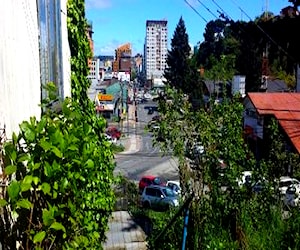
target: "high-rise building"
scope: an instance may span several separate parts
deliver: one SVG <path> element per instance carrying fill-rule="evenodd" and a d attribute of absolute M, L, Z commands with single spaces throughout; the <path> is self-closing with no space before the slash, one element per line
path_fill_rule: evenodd
<path fill-rule="evenodd" d="M 168 50 L 168 38 L 167 20 L 146 20 L 146 35 L 144 51 L 144 56 L 145 58 L 144 63 L 144 67 L 146 75 L 147 81 L 152 80 L 156 78 L 162 78 L 165 69 L 167 65 L 166 62 Z"/>

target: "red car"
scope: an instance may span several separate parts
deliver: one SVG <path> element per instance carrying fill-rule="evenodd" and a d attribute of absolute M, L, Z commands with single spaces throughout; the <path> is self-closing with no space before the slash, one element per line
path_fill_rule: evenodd
<path fill-rule="evenodd" d="M 165 186 L 166 184 L 166 182 L 161 178 L 157 176 L 149 175 L 145 175 L 147 176 L 144 176 L 140 179 L 139 184 L 139 192 L 142 193 L 145 187 L 151 185 L 158 185 Z"/>
<path fill-rule="evenodd" d="M 121 136 L 121 132 L 118 128 L 111 126 L 113 127 L 108 127 L 106 130 L 106 134 L 110 136 L 114 139 L 117 138 L 115 139 L 119 140 Z"/>

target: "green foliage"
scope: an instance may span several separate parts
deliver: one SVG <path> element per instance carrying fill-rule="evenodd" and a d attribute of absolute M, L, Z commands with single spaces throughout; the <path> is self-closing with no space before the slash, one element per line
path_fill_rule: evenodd
<path fill-rule="evenodd" d="M 273 180 L 275 176 L 280 176 L 288 165 L 292 166 L 295 174 L 299 172 L 298 164 L 299 160 L 296 154 L 287 154 L 282 139 L 278 138 L 280 134 L 273 123 L 271 130 L 269 144 L 265 146 L 270 149 L 269 159 L 257 163 L 243 139 L 242 122 L 243 106 L 240 102 L 240 96 L 235 96 L 231 99 L 225 98 L 219 104 L 210 99 L 210 106 L 206 109 L 193 110 L 190 96 L 191 92 L 187 91 L 191 77 L 189 70 L 192 62 L 187 60 L 185 47 L 187 38 L 183 21 L 181 20 L 176 28 L 172 42 L 172 48 L 168 56 L 168 68 L 165 74 L 168 83 L 163 95 L 159 99 L 158 107 L 161 119 L 156 123 L 160 127 L 153 132 L 154 136 L 154 144 L 158 144 L 164 152 L 173 152 L 173 156 L 179 159 L 179 172 L 183 193 L 192 192 L 196 195 L 191 207 L 189 223 L 187 249 L 296 249 L 299 243 L 296 234 L 299 225 L 294 216 L 298 213 L 291 210 L 288 218 L 282 214 L 282 205 L 276 194 L 277 190 Z M 261 55 L 265 48 L 267 41 L 261 38 L 261 34 L 253 23 L 240 23 L 218 21 L 207 24 L 205 40 L 200 46 L 199 52 L 196 57 L 198 65 L 203 65 L 208 79 L 224 82 L 232 79 L 233 73 L 245 74 L 248 82 L 252 82 L 247 89 L 256 89 L 260 83 Z M 251 170 L 253 174 L 253 183 L 264 178 L 269 181 L 264 183 L 263 189 L 258 193 L 254 193 L 251 186 L 239 186 L 237 182 L 243 170 Z M 200 154 L 193 154 L 193 147 L 197 144 L 203 146 L 204 151 Z M 167 240 L 166 244 L 171 249 L 176 248 L 174 242 Z M 277 55 L 273 55 L 272 60 L 276 60 Z M 278 61 L 286 63 L 284 59 Z M 204 192 L 205 185 L 208 190 Z M 245 28 L 246 32 L 240 32 Z"/>
<path fill-rule="evenodd" d="M 183 18 L 181 17 L 176 27 L 173 37 L 171 41 L 171 49 L 168 53 L 167 58 L 167 67 L 164 73 L 164 77 L 166 78 L 168 84 L 183 92 L 183 93 L 190 94 L 195 87 L 197 87 L 194 85 L 198 83 L 196 78 L 196 82 L 190 82 L 188 78 L 193 72 L 193 70 L 189 63 L 190 59 L 189 59 L 191 51 L 188 40 L 188 36 L 186 30 L 185 24 Z M 196 73 L 198 72 L 194 69 Z"/>
<path fill-rule="evenodd" d="M 295 75 L 289 74 L 282 70 L 278 70 L 276 76 L 278 79 L 282 80 L 286 83 L 288 88 L 293 89 L 295 89 L 296 85 L 296 79 Z"/>
<path fill-rule="evenodd" d="M 131 81 L 134 81 L 137 77 L 137 73 L 135 69 L 131 69 L 131 77 L 130 75 Z"/>
<path fill-rule="evenodd" d="M 84 0 L 76 1 L 68 0 L 68 16 L 67 20 L 71 60 L 72 99 L 68 98 L 61 102 L 57 99 L 55 85 L 51 82 L 45 87 L 49 93 L 46 100 L 42 100 L 41 106 L 43 110 L 42 116 L 39 122 L 35 117 L 31 117 L 29 121 L 25 121 L 20 124 L 20 133 L 12 135 L 12 140 L 4 144 L 3 162 L 5 167 L 5 176 L 8 180 L 9 184 L 0 203 L 4 219 L 0 221 L 1 244 L 5 248 L 14 248 L 18 240 L 22 249 L 102 249 L 102 243 L 105 239 L 108 221 L 115 203 L 115 198 L 112 188 L 115 179 L 113 175 L 114 166 L 112 149 L 110 143 L 105 140 L 103 134 L 106 124 L 104 119 L 96 117 L 94 105 L 88 98 L 87 93 L 90 83 L 86 77 L 88 73 L 88 59 L 91 55 L 86 33 L 87 23 L 85 17 Z M 57 105 L 58 109 L 49 109 L 53 104 Z"/>
<path fill-rule="evenodd" d="M 279 124 L 274 118 L 266 125 L 267 129 L 265 135 L 266 140 L 270 143 L 266 146 L 267 148 L 268 155 L 264 157 L 269 167 L 265 170 L 268 172 L 268 176 L 272 179 L 277 178 L 283 175 L 289 175 L 289 169 L 291 169 L 292 175 L 300 177 L 300 168 L 299 155 L 298 153 L 290 152 L 286 146 L 283 136 L 279 129 Z"/>
<path fill-rule="evenodd" d="M 148 221 L 149 224 L 151 224 L 151 233 L 148 235 L 147 240 L 149 249 L 173 250 L 180 249 L 182 244 L 183 224 L 183 216 L 177 217 L 174 223 L 166 231 L 164 235 L 159 235 L 162 230 L 164 230 L 175 214 L 176 210 L 171 210 L 168 212 L 161 212 L 150 210 L 141 209 L 135 212 L 135 216 L 144 218 L 144 221 Z"/>
<path fill-rule="evenodd" d="M 235 71 L 236 74 L 241 74 L 246 76 L 246 91 L 258 91 L 261 84 L 261 75 L 268 74 L 270 78 L 279 77 L 279 79 L 285 80 L 289 88 L 294 89 L 295 85 L 295 81 L 293 76 L 295 73 L 295 67 L 299 59 L 299 50 L 297 45 L 299 44 L 299 38 L 294 36 L 288 31 L 287 26 L 292 30 L 299 26 L 299 18 L 269 18 L 273 15 L 269 15 L 268 18 L 257 18 L 254 22 L 235 21 L 224 20 L 218 19 L 208 22 L 205 29 L 204 37 L 205 41 L 201 42 L 196 57 L 197 65 L 202 67 L 207 71 L 211 71 L 215 66 L 215 61 L 220 61 L 222 55 L 228 56 L 234 59 Z M 267 52 L 267 66 L 262 73 L 263 63 L 262 55 Z M 279 76 L 283 71 L 286 77 Z"/>
<path fill-rule="evenodd" d="M 235 59 L 233 55 L 222 55 L 219 61 L 213 60 L 214 62 L 214 64 L 211 69 L 205 72 L 205 78 L 212 80 L 216 81 L 214 82 L 225 81 L 231 81 L 234 75 L 235 71 Z"/>
<path fill-rule="evenodd" d="M 20 126 L 21 133 L 14 136 L 15 140 L 4 144 L 4 152 L 5 162 L 9 163 L 5 169 L 6 173 L 11 181 L 7 189 L 7 195 L 2 205 L 5 210 L 11 209 L 15 219 L 14 224 L 18 225 L 18 229 L 21 234 L 14 240 L 21 240 L 21 245 L 28 250 L 35 246 L 44 249 L 54 246 L 61 249 L 67 248 L 72 249 L 101 249 L 101 243 L 105 238 L 108 220 L 114 205 L 114 195 L 111 187 L 114 179 L 113 174 L 113 155 L 110 149 L 110 145 L 105 140 L 99 141 L 96 131 L 84 118 L 77 104 L 67 98 L 62 104 L 62 111 L 61 115 L 55 115 L 50 111 L 45 113 L 39 122 L 33 117 L 28 121 L 24 121 Z M 16 235 L 7 235 L 14 238 Z"/>
<path fill-rule="evenodd" d="M 88 64 L 88 60 L 92 57 L 92 54 L 87 36 L 87 30 L 88 26 L 87 21 L 85 15 L 85 9 L 84 0 L 68 0 L 67 6 L 68 12 L 67 22 L 68 30 L 68 38 L 70 47 L 71 55 L 71 85 L 72 99 L 79 103 L 82 111 L 85 115 L 86 119 L 95 126 L 99 123 L 96 121 L 97 117 L 95 115 L 95 107 L 88 97 L 87 92 L 88 88 L 90 87 L 91 83 L 87 76 L 89 72 Z M 101 131 L 102 125 L 98 128 L 100 133 Z M 102 119 L 103 124 L 106 119 Z"/>
<path fill-rule="evenodd" d="M 112 143 L 111 146 L 112 151 L 115 153 L 123 152 L 125 148 L 122 144 L 119 145 Z"/>

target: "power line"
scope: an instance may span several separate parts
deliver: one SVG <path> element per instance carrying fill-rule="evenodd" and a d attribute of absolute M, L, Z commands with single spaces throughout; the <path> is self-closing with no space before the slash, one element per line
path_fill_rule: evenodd
<path fill-rule="evenodd" d="M 296 61 L 293 57 L 289 55 L 289 53 L 276 42 L 268 33 L 264 31 L 264 30 L 260 25 L 255 22 L 253 22 L 253 21 L 249 15 L 233 0 L 231 0 L 240 10 L 240 11 L 248 17 L 250 21 L 252 21 L 257 28 L 262 32 L 263 32 L 264 35 L 276 46 L 288 57 L 294 62 L 296 62 Z M 211 1 L 215 2 L 214 0 Z"/>
<path fill-rule="evenodd" d="M 226 17 L 223 15 L 225 14 L 228 20 L 229 15 L 219 6 L 221 5 L 219 5 L 213 0 L 211 1 L 221 10 L 223 11 L 221 13 L 218 9 L 218 14 L 219 12 L 220 16 Z M 229 19 L 234 20 L 232 18 Z"/>
<path fill-rule="evenodd" d="M 209 12 L 217 19 L 219 18 L 214 14 L 214 13 L 210 11 L 210 9 L 199 0 L 197 1 Z"/>
<path fill-rule="evenodd" d="M 208 22 L 195 8 L 186 0 L 184 0 L 186 4 L 187 2 L 188 6 L 194 10 L 200 18 L 202 18 L 204 22 L 208 23 Z"/>

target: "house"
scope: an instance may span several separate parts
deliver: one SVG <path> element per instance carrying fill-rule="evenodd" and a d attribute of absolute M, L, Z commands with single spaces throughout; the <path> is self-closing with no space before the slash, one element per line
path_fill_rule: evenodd
<path fill-rule="evenodd" d="M 280 131 L 284 137 L 286 149 L 288 151 L 300 154 L 300 93 L 289 93 L 285 92 L 279 93 L 258 93 L 248 93 L 244 100 L 244 105 L 245 109 L 243 118 L 244 120 L 244 130 L 245 138 L 256 155 L 257 158 L 261 158 L 265 154 L 267 154 L 268 145 L 267 138 L 267 126 L 270 124 L 271 118 L 275 118 L 278 122 Z"/>

